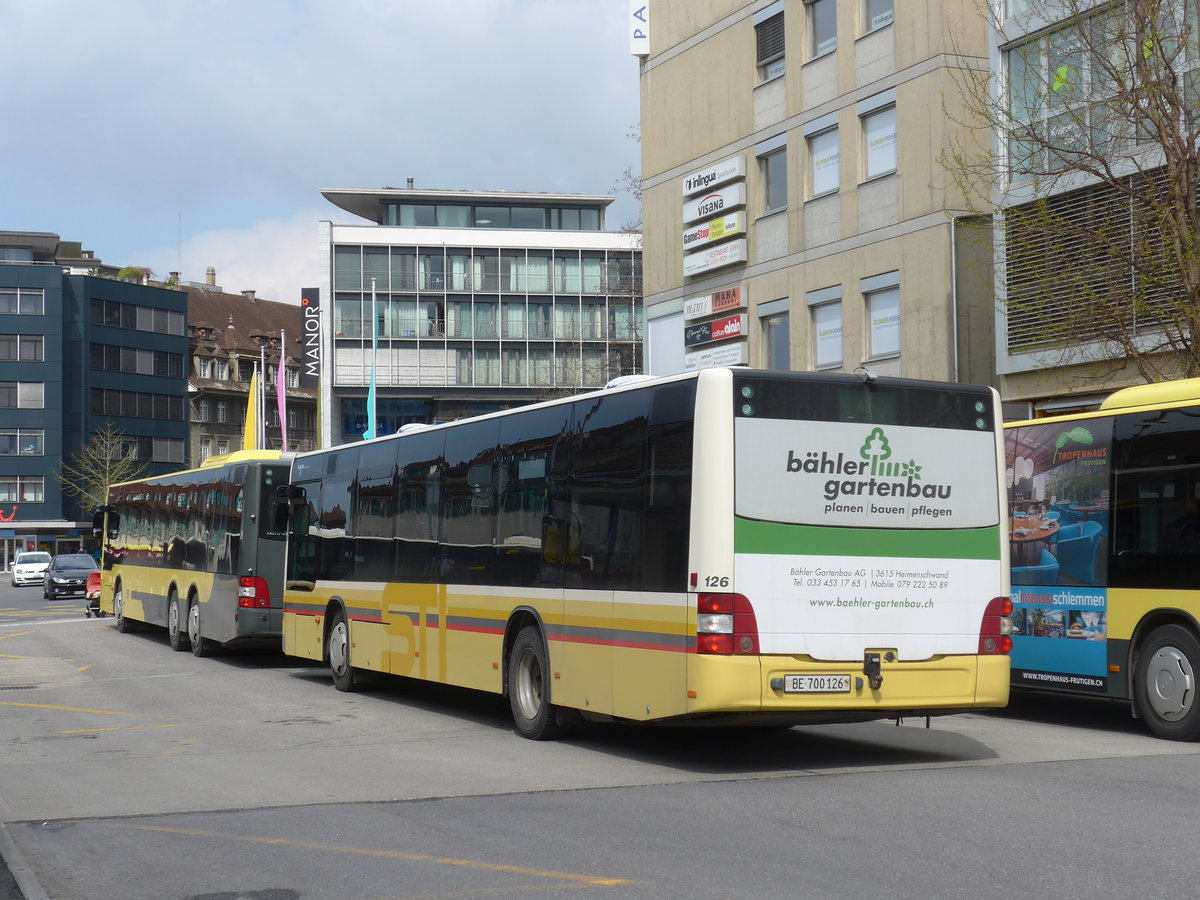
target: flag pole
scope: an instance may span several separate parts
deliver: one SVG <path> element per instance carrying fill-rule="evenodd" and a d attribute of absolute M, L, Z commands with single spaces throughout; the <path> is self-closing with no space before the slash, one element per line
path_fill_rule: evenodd
<path fill-rule="evenodd" d="M 376 291 L 376 279 L 372 278 L 371 283 L 372 315 L 372 347 L 367 404 L 367 426 L 363 436 L 364 441 L 376 437 L 376 374 L 378 331 L 377 302 Z"/>

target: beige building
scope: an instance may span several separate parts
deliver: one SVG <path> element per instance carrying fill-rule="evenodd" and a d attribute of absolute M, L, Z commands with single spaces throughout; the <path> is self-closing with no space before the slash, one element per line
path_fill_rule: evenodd
<path fill-rule="evenodd" d="M 988 67 L 988 34 L 972 3 L 931 0 L 900 4 L 890 0 L 653 0 L 649 6 L 648 48 L 633 45 L 640 62 L 647 372 L 665 374 L 703 366 L 742 363 L 776 369 L 850 371 L 863 364 L 878 374 L 987 383 L 994 381 L 992 257 L 988 229 L 975 227 L 939 164 L 940 153 L 965 136 L 956 124 L 956 69 Z"/>

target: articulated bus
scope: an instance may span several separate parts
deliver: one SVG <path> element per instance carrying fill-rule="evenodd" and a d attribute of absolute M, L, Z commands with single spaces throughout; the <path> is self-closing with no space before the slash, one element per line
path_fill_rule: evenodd
<path fill-rule="evenodd" d="M 1200 739 L 1200 702 L 1196 699 L 1200 672 L 1200 378 L 1127 388 L 1113 393 L 1096 412 L 1010 423 L 1006 430 L 1006 460 L 1011 518 L 1013 615 L 1013 687 L 1046 689 L 1132 701 L 1131 710 L 1159 737 L 1180 740 Z"/>
<path fill-rule="evenodd" d="M 280 510 L 289 514 L 282 647 L 290 655 L 328 662 L 336 688 L 351 691 L 367 670 L 508 695 L 518 733 L 533 739 L 552 739 L 580 720 L 655 723 L 799 724 L 937 715 L 1006 705 L 1009 690 L 1008 543 L 1004 528 L 1002 446 L 996 393 L 988 388 L 850 375 L 712 369 L 651 380 L 296 456 Z"/>
<path fill-rule="evenodd" d="M 285 535 L 272 530 L 279 486 L 286 485 L 292 456 L 275 451 L 240 451 L 211 458 L 197 469 L 115 485 L 110 490 L 107 504 L 94 513 L 93 534 L 104 537 L 100 610 L 113 615 L 118 632 L 132 632 L 143 624 L 165 628 L 172 650 L 190 649 L 198 657 L 214 648 L 266 643 L 278 646 L 282 630 L 282 590 Z"/>

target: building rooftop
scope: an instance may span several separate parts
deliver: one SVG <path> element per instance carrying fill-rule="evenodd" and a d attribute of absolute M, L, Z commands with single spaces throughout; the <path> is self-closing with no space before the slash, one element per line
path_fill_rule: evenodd
<path fill-rule="evenodd" d="M 323 197 L 341 209 L 377 223 L 381 221 L 381 210 L 385 204 L 437 204 L 463 206 L 476 205 L 510 205 L 539 207 L 560 206 L 603 209 L 614 202 L 614 197 L 607 195 L 592 195 L 565 193 L 448 190 L 385 187 L 377 189 L 327 189 L 321 191 Z"/>

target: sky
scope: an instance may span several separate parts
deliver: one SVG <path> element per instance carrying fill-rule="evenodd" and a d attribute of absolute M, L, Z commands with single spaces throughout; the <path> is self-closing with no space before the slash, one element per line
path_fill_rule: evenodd
<path fill-rule="evenodd" d="M 149 266 L 160 280 L 177 270 L 184 281 L 203 281 L 210 265 L 226 292 L 256 291 L 258 297 L 298 303 L 300 289 L 318 284 L 318 222 L 366 223 L 323 199 L 320 190 L 404 187 L 409 177 L 417 188 L 609 194 L 627 168 L 639 170 L 637 58 L 629 54 L 626 0 L 47 0 L 0 0 L 0 230 L 50 232 L 80 243 L 107 264 Z M 636 203 L 618 191 L 605 225 L 611 231 L 636 217 Z"/>

